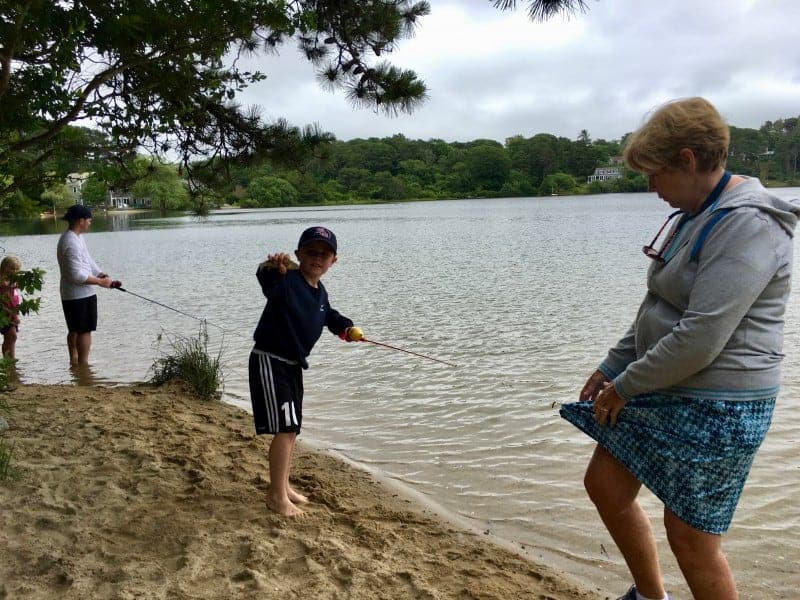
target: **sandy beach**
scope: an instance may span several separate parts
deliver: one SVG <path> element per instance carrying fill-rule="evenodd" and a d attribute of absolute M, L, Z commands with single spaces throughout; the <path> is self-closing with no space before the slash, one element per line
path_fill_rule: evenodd
<path fill-rule="evenodd" d="M 250 414 L 223 403 L 198 401 L 180 387 L 155 388 L 144 385 L 111 388 L 66 386 L 22 385 L 4 396 L 11 408 L 5 416 L 11 426 L 3 438 L 13 446 L 14 477 L 0 485 L 0 599 L 267 598 L 294 599 L 489 599 L 592 600 L 607 596 L 574 586 L 564 575 L 490 542 L 483 534 L 458 527 L 370 475 L 330 455 L 300 445 L 293 466 L 293 485 L 311 499 L 304 517 L 289 519 L 267 511 L 264 501 L 268 480 L 266 461 L 269 436 L 255 437 Z"/>

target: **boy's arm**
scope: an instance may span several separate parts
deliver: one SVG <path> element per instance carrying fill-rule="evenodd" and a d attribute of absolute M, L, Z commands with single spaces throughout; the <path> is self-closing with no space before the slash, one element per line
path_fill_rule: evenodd
<path fill-rule="evenodd" d="M 354 326 L 353 321 L 342 315 L 337 311 L 328 305 L 327 308 L 326 319 L 325 324 L 332 333 L 339 336 L 344 333 L 346 329 Z"/>
<path fill-rule="evenodd" d="M 289 270 L 298 269 L 297 265 L 291 261 L 288 254 L 283 253 L 269 254 L 267 259 L 258 265 L 256 275 L 265 297 L 269 298 L 274 291 L 277 285 L 283 281 L 283 277 Z"/>

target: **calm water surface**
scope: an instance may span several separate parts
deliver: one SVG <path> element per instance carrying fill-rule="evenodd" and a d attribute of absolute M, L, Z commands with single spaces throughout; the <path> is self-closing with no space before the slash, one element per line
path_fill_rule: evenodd
<path fill-rule="evenodd" d="M 583 492 L 581 479 L 594 443 L 558 417 L 558 404 L 576 399 L 578 390 L 608 349 L 627 328 L 644 293 L 647 261 L 640 252 L 671 209 L 651 194 L 578 197 L 434 202 L 371 206 L 219 212 L 203 223 L 189 217 L 127 216 L 96 220 L 86 240 L 96 261 L 129 290 L 209 321 L 210 347 L 223 352 L 226 400 L 247 409 L 247 362 L 251 334 L 264 303 L 253 271 L 268 252 L 292 250 L 302 229 L 316 223 L 331 227 L 340 239 L 340 259 L 324 279 L 334 307 L 355 320 L 368 337 L 459 364 L 454 368 L 366 344 L 346 344 L 326 332 L 315 348 L 306 377 L 305 439 L 410 486 L 429 500 L 536 560 L 550 562 L 573 578 L 615 598 L 629 583 L 624 563 Z M 787 314 L 783 387 L 771 430 L 756 462 L 725 544 L 745 599 L 796 598 L 800 583 L 800 469 L 797 458 L 800 422 L 796 408 L 800 387 L 800 305 L 795 292 Z M 175 337 L 196 335 L 200 323 L 121 291 L 99 290 L 100 329 L 94 336 L 92 359 L 96 384 L 143 381 L 159 350 Z M 40 266 L 47 270 L 40 314 L 23 319 L 18 345 L 19 367 L 24 382 L 71 383 L 59 297 L 55 246 L 63 223 L 28 223 L 23 236 L 0 228 L 0 246 L 21 258 L 24 267 Z M 644 491 L 643 501 L 654 522 L 667 581 L 677 600 L 690 597 L 666 543 L 657 499 Z M 798 188 L 776 190 L 786 198 L 800 196 Z"/>

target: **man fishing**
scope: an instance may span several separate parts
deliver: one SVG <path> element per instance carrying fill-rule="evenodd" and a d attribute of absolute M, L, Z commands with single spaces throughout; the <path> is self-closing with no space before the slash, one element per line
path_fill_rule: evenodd
<path fill-rule="evenodd" d="M 91 286 L 95 285 L 105 288 L 111 288 L 112 278 L 102 271 L 91 257 L 82 234 L 87 232 L 92 222 L 92 213 L 87 207 L 78 204 L 69 207 L 62 218 L 68 222 L 68 229 L 60 236 L 57 247 L 57 258 L 60 270 L 60 294 L 68 331 L 67 342 L 71 365 L 88 365 L 88 359 L 91 346 L 91 336 L 97 325 L 97 297 Z"/>

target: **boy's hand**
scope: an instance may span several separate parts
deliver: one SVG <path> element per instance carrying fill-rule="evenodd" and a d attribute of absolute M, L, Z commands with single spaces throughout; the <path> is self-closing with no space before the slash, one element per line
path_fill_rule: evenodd
<path fill-rule="evenodd" d="M 280 275 L 285 275 L 291 263 L 291 259 L 288 253 L 277 253 L 273 254 L 269 254 L 267 258 L 268 264 L 277 270 Z"/>
<path fill-rule="evenodd" d="M 339 336 L 342 340 L 350 342 L 363 340 L 363 331 L 359 328 L 354 326 L 345 329 Z"/>

